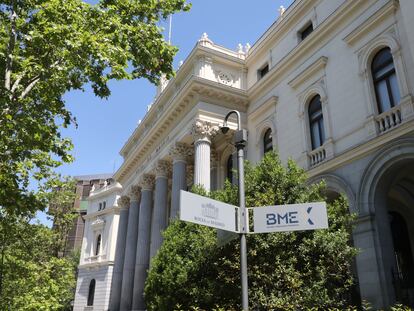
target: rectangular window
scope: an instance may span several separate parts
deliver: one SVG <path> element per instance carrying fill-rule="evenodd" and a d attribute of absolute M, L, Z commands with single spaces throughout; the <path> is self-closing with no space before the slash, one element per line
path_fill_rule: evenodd
<path fill-rule="evenodd" d="M 105 202 L 104 200 L 102 209 L 105 209 L 106 207 L 106 200 Z"/>
<path fill-rule="evenodd" d="M 99 206 L 98 211 L 102 210 L 102 203 L 99 203 Z"/>
<path fill-rule="evenodd" d="M 258 80 L 259 80 L 265 76 L 269 71 L 269 66 L 267 62 L 265 65 L 258 70 Z"/>
<path fill-rule="evenodd" d="M 302 41 L 307 37 L 313 32 L 313 24 L 311 23 L 309 24 L 303 28 L 300 32 L 300 37 Z"/>

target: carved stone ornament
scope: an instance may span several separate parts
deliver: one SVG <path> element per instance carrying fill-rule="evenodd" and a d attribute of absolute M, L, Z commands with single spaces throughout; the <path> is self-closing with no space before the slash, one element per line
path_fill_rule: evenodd
<path fill-rule="evenodd" d="M 159 160 L 156 164 L 154 168 L 156 176 L 157 177 L 161 177 L 168 178 L 169 174 L 170 176 L 171 168 L 171 163 L 165 160 Z"/>
<path fill-rule="evenodd" d="M 141 179 L 140 184 L 142 190 L 152 190 L 154 186 L 154 182 L 155 180 L 154 175 L 150 174 L 144 174 Z"/>
<path fill-rule="evenodd" d="M 186 161 L 187 159 L 187 157 L 191 156 L 193 153 L 193 148 L 190 148 L 190 146 L 184 143 L 178 142 L 171 148 L 171 149 L 169 153 L 173 160 Z"/>
<path fill-rule="evenodd" d="M 141 187 L 138 185 L 132 185 L 130 188 L 130 197 L 131 201 L 138 201 L 140 200 L 141 192 Z"/>
<path fill-rule="evenodd" d="M 226 72 L 220 71 L 217 75 L 218 81 L 223 84 L 231 86 L 232 84 L 233 86 L 233 79 L 232 75 Z"/>
<path fill-rule="evenodd" d="M 219 130 L 219 126 L 208 121 L 201 120 L 197 118 L 192 126 L 192 128 L 191 132 L 196 142 L 199 140 L 206 140 L 210 142 L 213 137 L 217 134 Z"/>
<path fill-rule="evenodd" d="M 120 208 L 124 209 L 129 208 L 130 204 L 130 199 L 129 197 L 124 195 L 119 198 L 118 199 L 118 206 L 120 206 Z"/>
<path fill-rule="evenodd" d="M 105 224 L 105 220 L 99 217 L 91 223 L 91 225 L 94 230 L 98 230 L 103 228 Z"/>

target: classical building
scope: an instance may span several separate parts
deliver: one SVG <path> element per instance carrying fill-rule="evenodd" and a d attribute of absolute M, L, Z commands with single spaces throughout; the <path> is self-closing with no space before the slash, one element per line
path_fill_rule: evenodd
<path fill-rule="evenodd" d="M 226 177 L 231 178 L 234 150 L 231 131 L 225 135 L 218 131 L 224 116 L 231 108 L 240 111 L 243 125 L 248 131 L 247 159 L 256 163 L 268 150 L 277 150 L 283 162 L 291 157 L 307 171 L 311 182 L 326 180 L 329 197 L 333 198 L 343 193 L 350 201 L 350 212 L 358 214 L 352 242 L 361 250 L 356 259 L 356 271 L 360 295 L 376 307 L 388 306 L 397 300 L 414 305 L 414 103 L 414 0 L 296 0 L 252 46 L 240 46 L 236 52 L 217 45 L 204 34 L 171 81 L 162 81 L 155 100 L 145 116 L 121 150 L 124 162 L 114 177 L 117 183 L 90 197 L 80 270 L 74 310 L 145 310 L 143 288 L 150 261 L 162 243 L 161 233 L 178 212 L 178 193 L 192 184 L 199 184 L 208 189 L 221 188 Z M 98 211 L 98 201 L 104 198 L 110 203 L 105 211 Z M 101 254 L 96 245 L 106 250 Z M 235 130 L 234 119 L 229 125 Z"/>

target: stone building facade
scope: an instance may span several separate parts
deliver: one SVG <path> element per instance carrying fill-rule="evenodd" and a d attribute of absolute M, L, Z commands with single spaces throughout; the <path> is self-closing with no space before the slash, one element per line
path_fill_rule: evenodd
<path fill-rule="evenodd" d="M 343 193 L 350 201 L 350 212 L 358 214 L 352 242 L 361 250 L 355 261 L 360 296 L 378 308 L 391 305 L 397 300 L 413 305 L 414 297 L 414 103 L 414 34 L 414 0 L 296 0 L 254 44 L 233 51 L 217 45 L 204 34 L 171 81 L 162 81 L 155 100 L 145 117 L 121 149 L 124 162 L 113 178 L 123 186 L 116 191 L 121 209 L 114 204 L 112 235 L 101 240 L 112 252 L 102 273 L 102 283 L 98 277 L 101 272 L 98 268 L 78 281 L 77 297 L 86 296 L 94 283 L 95 299 L 91 306 L 77 298 L 74 310 L 144 310 L 143 287 L 150 261 L 162 243 L 161 233 L 178 211 L 178 192 L 193 184 L 199 184 L 208 189 L 220 188 L 231 172 L 235 150 L 231 142 L 232 132 L 225 135 L 218 131 L 227 112 L 233 109 L 240 111 L 243 125 L 248 131 L 247 159 L 255 163 L 269 150 L 277 150 L 284 163 L 290 157 L 307 170 L 310 182 L 326 180 L 329 198 Z M 85 236 L 84 244 L 92 243 Z M 235 129 L 235 119 L 229 126 Z"/>

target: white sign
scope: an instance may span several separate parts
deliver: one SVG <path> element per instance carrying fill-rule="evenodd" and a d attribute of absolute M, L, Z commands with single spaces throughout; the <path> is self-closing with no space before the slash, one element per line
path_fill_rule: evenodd
<path fill-rule="evenodd" d="M 218 201 L 181 190 L 180 193 L 180 220 L 182 220 L 207 226 L 229 231 L 236 232 L 236 210 L 238 207 Z"/>
<path fill-rule="evenodd" d="M 261 207 L 257 207 L 253 208 L 254 228 L 254 233 L 279 232 L 322 229 L 328 227 L 328 223 L 326 207 L 326 202 L 316 202 L 314 203 L 309 203 L 295 204 Z"/>

